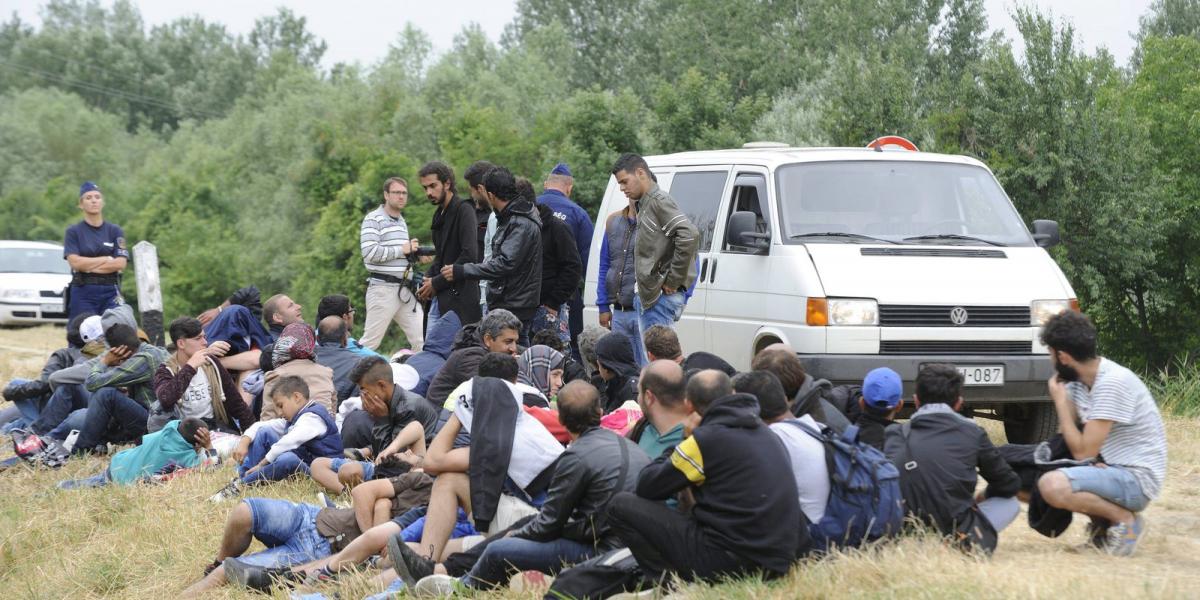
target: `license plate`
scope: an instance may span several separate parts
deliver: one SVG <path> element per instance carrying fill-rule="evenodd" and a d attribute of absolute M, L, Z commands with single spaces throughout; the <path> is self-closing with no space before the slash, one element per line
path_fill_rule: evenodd
<path fill-rule="evenodd" d="M 955 367 L 964 378 L 964 386 L 1000 386 L 1004 384 L 1005 368 L 1003 365 L 967 365 Z"/>
<path fill-rule="evenodd" d="M 63 304 L 41 304 L 40 309 L 42 313 L 59 313 L 63 312 Z"/>

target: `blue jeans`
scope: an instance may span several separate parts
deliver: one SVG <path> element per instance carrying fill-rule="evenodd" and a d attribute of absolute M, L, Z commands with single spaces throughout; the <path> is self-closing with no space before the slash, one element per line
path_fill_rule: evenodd
<path fill-rule="evenodd" d="M 636 311 L 612 309 L 611 331 L 621 333 L 628 337 L 632 345 L 635 359 L 639 367 L 644 367 L 648 361 L 642 340 L 639 315 Z"/>
<path fill-rule="evenodd" d="M 92 394 L 81 384 L 62 385 L 55 389 L 50 398 L 42 408 L 40 414 L 31 427 L 33 432 L 40 435 L 48 434 L 57 427 L 74 411 L 88 408 Z"/>
<path fill-rule="evenodd" d="M 108 469 L 90 477 L 80 479 L 60 481 L 57 485 L 58 489 L 69 490 L 88 488 L 104 487 L 111 483 L 111 478 Z"/>
<path fill-rule="evenodd" d="M 635 293 L 634 298 L 635 307 L 640 315 L 637 344 L 642 347 L 642 352 L 644 357 L 644 335 L 646 330 L 655 325 L 662 325 L 673 329 L 675 322 L 679 320 L 686 306 L 686 296 L 684 291 L 680 290 L 673 294 L 662 294 L 649 309 L 644 309 L 639 296 Z"/>
<path fill-rule="evenodd" d="M 273 445 L 282 437 L 271 429 L 261 429 L 257 433 L 243 462 L 238 467 L 238 474 L 242 479 L 243 483 L 250 484 L 260 481 L 279 481 L 287 478 L 296 473 L 310 474 L 309 466 L 300 459 L 298 455 L 290 451 L 280 454 L 273 462 L 266 465 L 261 469 L 250 475 L 246 475 L 247 471 L 263 460 Z"/>
<path fill-rule="evenodd" d="M 85 421 L 73 451 L 79 453 L 90 450 L 105 442 L 121 442 L 139 439 L 147 433 L 147 421 L 149 413 L 146 407 L 126 396 L 115 388 L 103 388 L 92 394 L 86 414 Z"/>
<path fill-rule="evenodd" d="M 374 479 L 375 469 L 375 464 L 370 461 L 356 461 L 352 459 L 344 458 L 333 458 L 331 461 L 331 468 L 336 474 L 345 464 L 355 463 L 359 464 L 363 472 L 363 481 L 369 481 Z"/>
<path fill-rule="evenodd" d="M 86 423 L 87 411 L 89 409 L 84 408 L 73 411 L 57 426 L 45 436 L 61 441 L 66 439 L 72 430 L 82 430 Z"/>
<path fill-rule="evenodd" d="M 455 525 L 450 535 L 450 539 L 457 539 L 466 536 L 479 534 L 465 512 L 459 507 L 457 514 Z M 404 527 L 400 533 L 402 539 L 406 542 L 412 542 L 416 543 L 421 541 L 426 520 L 426 516 L 423 515 L 418 518 Z M 396 522 L 395 518 L 392 522 Z"/>
<path fill-rule="evenodd" d="M 262 567 L 282 567 L 306 563 L 329 556 L 331 552 L 328 540 L 319 534 L 316 527 L 316 517 L 321 508 L 313 505 L 295 503 L 283 500 L 260 498 L 250 498 L 243 500 L 251 509 L 251 534 L 266 546 L 266 550 L 238 558 L 239 561 Z"/>
<path fill-rule="evenodd" d="M 1068 478 L 1073 492 L 1089 492 L 1105 500 L 1118 505 L 1132 512 L 1141 512 L 1151 501 L 1145 495 L 1136 477 L 1129 470 L 1116 466 L 1108 465 L 1103 468 L 1092 466 L 1082 466 L 1059 469 Z"/>
<path fill-rule="evenodd" d="M 68 309 L 68 320 L 72 319 L 77 315 L 86 312 L 101 316 L 105 310 L 121 305 L 121 300 L 118 285 L 71 285 L 69 292 L 70 296 Z"/>
<path fill-rule="evenodd" d="M 219 341 L 224 341 L 230 344 L 229 356 L 248 351 L 252 344 L 261 349 L 272 343 L 270 335 L 261 323 L 246 307 L 238 305 L 232 305 L 224 309 L 203 329 L 209 344 Z"/>
<path fill-rule="evenodd" d="M 515 537 L 508 537 L 490 543 L 473 567 L 461 580 L 465 585 L 477 588 L 489 588 L 506 581 L 510 572 L 532 570 L 555 573 L 567 566 L 581 562 L 597 554 L 594 546 L 582 544 L 571 540 L 557 539 L 546 542 L 538 542 Z"/>

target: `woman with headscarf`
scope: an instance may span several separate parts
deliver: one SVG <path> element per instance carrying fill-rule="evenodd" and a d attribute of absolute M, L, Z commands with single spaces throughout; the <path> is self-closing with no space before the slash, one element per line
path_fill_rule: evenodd
<path fill-rule="evenodd" d="M 631 343 L 628 337 L 618 331 L 606 335 L 597 342 L 596 347 L 597 364 L 602 396 L 604 400 L 604 410 L 606 414 L 618 409 L 627 401 L 632 400 L 636 401 L 638 390 L 639 370 L 634 357 Z"/>
<path fill-rule="evenodd" d="M 567 444 L 570 440 L 570 435 L 558 420 L 557 413 L 551 409 L 556 394 L 563 384 L 563 373 L 565 357 L 562 353 L 546 345 L 536 345 L 527 349 L 518 358 L 518 388 L 530 389 L 524 395 L 524 411 L 539 421 L 560 443 Z"/>
<path fill-rule="evenodd" d="M 282 417 L 281 413 L 275 405 L 271 394 L 277 381 L 284 376 L 297 376 L 302 378 L 308 386 L 311 399 L 324 406 L 330 414 L 337 414 L 336 393 L 333 383 L 333 371 L 329 368 L 315 363 L 315 336 L 311 327 L 302 322 L 297 322 L 285 327 L 273 348 L 271 360 L 274 369 L 266 373 L 260 420 L 267 420 Z"/>

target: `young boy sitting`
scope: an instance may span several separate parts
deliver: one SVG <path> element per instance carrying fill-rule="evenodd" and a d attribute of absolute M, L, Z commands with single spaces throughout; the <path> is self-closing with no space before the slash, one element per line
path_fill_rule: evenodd
<path fill-rule="evenodd" d="M 923 366 L 917 376 L 914 400 L 917 410 L 908 423 L 891 425 L 886 431 L 885 455 L 899 468 L 901 490 L 907 513 L 946 536 L 963 549 L 980 548 L 988 554 L 995 550 L 999 533 L 1019 515 L 1019 503 L 1015 496 L 1020 486 L 1020 479 L 990 441 L 985 431 L 971 420 L 957 414 L 962 405 L 963 376 L 952 365 L 935 363 Z M 979 474 L 988 482 L 988 487 L 976 497 L 975 490 Z"/>
<path fill-rule="evenodd" d="M 284 417 L 258 422 L 248 428 L 231 455 L 241 462 L 237 477 L 209 499 L 215 503 L 239 495 L 242 487 L 260 481 L 280 481 L 296 473 L 309 474 L 309 466 L 314 459 L 322 457 L 332 458 L 341 456 L 343 449 L 341 438 L 333 418 L 323 405 L 309 398 L 308 386 L 299 376 L 286 376 L 279 379 L 272 391 L 272 399 Z"/>
<path fill-rule="evenodd" d="M 904 405 L 902 397 L 902 382 L 899 375 L 890 368 L 883 367 L 875 369 L 868 373 L 864 380 L 859 401 L 860 413 L 854 423 L 859 427 L 859 441 L 870 445 L 882 451 L 884 447 L 885 437 L 885 429 L 892 424 L 896 415 Z"/>
<path fill-rule="evenodd" d="M 172 463 L 181 468 L 189 468 L 219 464 L 219 459 L 213 447 L 207 426 L 199 417 L 169 421 L 162 429 L 154 433 L 143 436 L 141 445 L 119 452 L 112 457 L 109 467 L 103 472 L 84 479 L 60 481 L 57 487 L 61 489 L 74 489 L 105 486 L 112 482 L 124 485 L 131 485 L 158 473 Z"/>

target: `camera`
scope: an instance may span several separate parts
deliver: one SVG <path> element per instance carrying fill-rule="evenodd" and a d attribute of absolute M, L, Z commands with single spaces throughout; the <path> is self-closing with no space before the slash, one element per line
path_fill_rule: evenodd
<path fill-rule="evenodd" d="M 408 254 L 409 258 L 431 257 L 436 255 L 436 250 L 434 246 L 425 246 L 423 245 L 418 247 L 418 249 L 414 252 Z"/>

